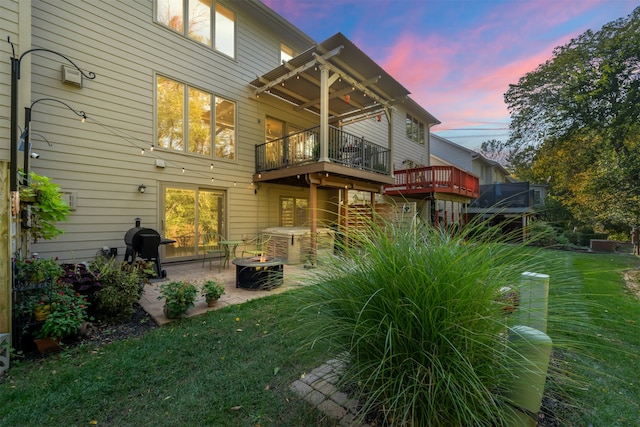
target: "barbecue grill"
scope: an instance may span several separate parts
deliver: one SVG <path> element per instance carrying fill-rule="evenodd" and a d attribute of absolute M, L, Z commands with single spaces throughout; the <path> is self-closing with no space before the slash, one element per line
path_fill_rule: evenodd
<path fill-rule="evenodd" d="M 156 278 L 166 278 L 166 270 L 162 270 L 159 254 L 159 248 L 160 244 L 164 244 L 173 243 L 174 241 L 167 239 L 162 239 L 160 235 L 156 230 L 149 228 L 141 227 L 141 218 L 135 218 L 135 227 L 128 230 L 125 234 L 124 240 L 126 245 L 125 261 L 131 264 L 139 257 L 147 261 L 153 261 L 155 264 Z"/>

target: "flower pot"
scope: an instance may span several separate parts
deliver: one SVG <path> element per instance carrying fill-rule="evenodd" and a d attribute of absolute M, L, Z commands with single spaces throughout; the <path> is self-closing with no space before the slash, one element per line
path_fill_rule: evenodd
<path fill-rule="evenodd" d="M 40 339 L 35 339 L 34 341 L 38 349 L 41 354 L 47 354 L 57 352 L 61 350 L 60 344 L 58 339 L 48 338 L 42 338 Z"/>
<path fill-rule="evenodd" d="M 207 302 L 208 307 L 213 307 L 217 305 L 218 299 L 208 299 Z"/>

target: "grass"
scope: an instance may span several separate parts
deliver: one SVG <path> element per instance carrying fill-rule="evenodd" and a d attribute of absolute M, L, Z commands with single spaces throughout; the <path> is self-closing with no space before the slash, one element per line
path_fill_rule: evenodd
<path fill-rule="evenodd" d="M 563 425 L 570 426 L 637 426 L 640 421 L 640 371 L 638 367 L 640 351 L 640 334 L 636 331 L 640 320 L 640 299 L 626 288 L 621 272 L 638 266 L 638 258 L 631 255 L 548 251 L 549 268 L 556 273 L 551 279 L 549 335 L 554 339 L 554 345 L 560 349 L 556 353 L 560 368 L 556 378 L 557 382 L 548 384 L 549 393 L 569 402 L 569 408 L 560 415 Z"/>
<path fill-rule="evenodd" d="M 186 319 L 152 331 L 142 338 L 123 340 L 98 349 L 88 346 L 72 349 L 58 356 L 14 364 L 0 388 L 0 426 L 86 426 L 93 422 L 101 426 L 165 426 L 188 425 L 233 426 L 296 426 L 307 425 L 330 426 L 335 424 L 289 391 L 289 384 L 326 360 L 327 347 L 319 347 L 316 353 L 296 353 L 304 328 L 292 328 L 296 323 L 292 297 L 286 295 L 277 295 L 211 312 L 199 317 Z"/>
<path fill-rule="evenodd" d="M 163 426 L 186 425 L 236 426 L 331 426 L 335 424 L 287 389 L 291 382 L 336 354 L 337 348 L 318 341 L 311 351 L 298 352 L 301 342 L 313 331 L 295 315 L 299 299 L 306 288 L 210 312 L 200 317 L 186 319 L 152 331 L 142 338 L 124 340 L 98 348 L 83 346 L 44 359 L 14 363 L 0 386 L 0 426 L 86 426 L 94 421 L 100 426 Z M 549 334 L 561 349 L 560 372 L 570 374 L 571 382 L 558 379 L 548 386 L 550 394 L 561 399 L 571 399 L 571 406 L 561 412 L 563 426 L 635 426 L 638 422 L 640 395 L 640 372 L 637 368 L 640 340 L 637 328 L 640 321 L 640 302 L 624 288 L 620 271 L 639 265 L 634 256 L 543 251 L 551 277 Z"/>

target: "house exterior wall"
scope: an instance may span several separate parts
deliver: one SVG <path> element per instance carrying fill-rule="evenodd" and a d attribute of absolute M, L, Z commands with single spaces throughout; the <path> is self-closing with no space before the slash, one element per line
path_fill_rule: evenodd
<path fill-rule="evenodd" d="M 507 182 L 508 174 L 506 171 L 495 162 L 488 161 L 482 158 L 477 158 L 473 160 L 472 168 L 472 172 L 480 178 L 480 184 L 484 185 Z"/>
<path fill-rule="evenodd" d="M 86 113 L 88 118 L 84 124 L 70 111 L 56 103 L 40 102 L 33 109 L 31 130 L 47 139 L 32 138 L 33 150 L 40 154 L 40 158 L 31 162 L 31 170 L 50 178 L 75 199 L 75 208 L 66 222 L 59 225 L 66 232 L 56 239 L 33 244 L 30 249 L 44 257 L 58 257 L 64 261 L 82 261 L 93 258 L 102 247 L 117 248 L 121 258 L 125 252 L 124 233 L 141 217 L 143 227 L 153 228 L 164 234 L 162 192 L 167 186 L 224 191 L 226 237 L 236 239 L 279 225 L 279 201 L 282 196 L 308 197 L 308 188 L 268 184 L 254 185 L 252 181 L 255 170 L 255 145 L 265 142 L 265 119 L 270 116 L 304 129 L 318 124 L 318 117 L 306 111 L 293 111 L 288 103 L 269 96 L 256 97 L 248 82 L 276 67 L 280 61 L 280 44 L 285 43 L 298 53 L 308 48 L 314 41 L 258 1 L 220 1 L 236 15 L 236 49 L 234 58 L 229 58 L 154 22 L 154 0 L 134 0 L 123 2 L 42 0 L 35 2 L 4 0 L 2 29 L 12 36 L 18 55 L 32 47 L 51 49 L 70 58 L 85 72 L 95 72 L 96 79 L 84 79 L 82 88 L 61 83 L 61 58 L 36 53 L 29 56 L 22 69 L 21 90 L 19 121 L 22 127 L 24 107 L 39 99 L 54 98 Z M 236 159 L 221 160 L 159 148 L 155 141 L 156 79 L 160 75 L 230 100 L 236 104 Z M 409 159 L 421 164 L 429 164 L 428 122 L 425 118 L 426 145 L 421 145 L 407 139 L 405 123 L 406 113 L 401 105 L 392 108 L 393 167 L 403 169 L 402 160 Z M 345 127 L 345 131 L 354 133 L 382 146 L 388 146 L 389 123 L 383 115 Z M 340 199 L 338 190 L 319 189 L 318 194 L 319 221 L 333 223 Z M 0 161 L 8 162 L 9 125 L 1 121 Z M 3 82 L 8 81 L 9 63 L 4 60 L 0 66 Z M 7 112 L 8 95 L 0 98 L 0 109 Z M 156 160 L 164 160 L 165 168 L 156 167 Z M 140 184 L 147 186 L 144 193 L 137 192 Z M 5 84 L 0 83 L 3 93 L 10 93 Z M 9 57 L 6 43 L 1 50 Z"/>
<path fill-rule="evenodd" d="M 399 104 L 393 108 L 393 125 L 392 130 L 393 140 L 397 143 L 394 147 L 394 155 L 393 164 L 395 170 L 405 169 L 409 166 L 404 161 L 409 160 L 416 165 L 428 166 L 430 161 L 429 156 L 429 124 L 425 118 L 418 117 L 423 123 L 425 127 L 424 144 L 420 144 L 412 140 L 407 137 L 406 117 L 407 111 L 402 108 L 403 104 Z"/>
<path fill-rule="evenodd" d="M 421 145 L 409 139 L 407 136 L 405 121 L 407 112 L 402 107 L 402 103 L 390 109 L 391 113 L 392 126 L 393 154 L 392 164 L 394 170 L 406 169 L 406 165 L 405 160 L 411 160 L 416 164 L 429 165 L 429 149 L 428 144 Z M 344 127 L 343 130 L 359 137 L 363 137 L 367 140 L 388 148 L 389 120 L 385 114 L 381 114 L 379 121 L 377 116 L 371 117 Z M 425 140 L 429 142 L 428 125 L 425 118 Z"/>
<path fill-rule="evenodd" d="M 463 170 L 471 172 L 473 168 L 472 163 L 472 158 L 475 153 L 473 151 L 434 134 L 430 134 L 430 146 L 431 154 L 441 159 L 443 159 L 451 165 L 455 166 Z"/>
<path fill-rule="evenodd" d="M 50 97 L 63 100 L 75 109 L 85 111 L 89 119 L 83 124 L 67 110 L 43 103 L 34 108 L 32 126 L 35 132 L 45 132 L 53 147 L 36 140 L 33 147 L 42 157 L 32 164 L 32 170 L 49 177 L 66 191 L 77 195 L 77 206 L 66 223 L 62 224 L 65 233 L 54 241 L 34 244 L 31 248 L 42 256 L 59 256 L 64 259 L 82 260 L 94 256 L 102 246 L 119 248 L 119 253 L 124 254 L 124 233 L 134 225 L 134 218 L 141 217 L 143 226 L 163 232 L 160 216 L 160 189 L 164 186 L 178 185 L 222 190 L 226 192 L 226 228 L 231 239 L 273 225 L 272 216 L 255 215 L 268 203 L 256 194 L 251 183 L 254 170 L 254 145 L 264 141 L 264 117 L 277 114 L 277 101 L 268 105 L 252 98 L 252 90 L 246 82 L 278 65 L 282 41 L 301 50 L 307 41 L 291 30 L 292 40 L 286 40 L 243 10 L 252 6 L 243 2 L 224 2 L 225 6 L 236 13 L 236 58 L 229 58 L 154 22 L 153 1 L 105 2 L 95 0 L 82 2 L 39 1 L 33 4 L 32 44 L 62 52 L 84 70 L 96 73 L 96 80 L 84 80 L 82 89 L 60 83 L 60 63 L 38 57 L 33 66 L 32 99 Z M 152 152 L 148 149 L 155 140 L 155 81 L 158 74 L 236 102 L 236 160 L 214 160 L 203 156 L 183 154 L 157 148 Z M 155 159 L 165 160 L 166 168 L 155 167 Z M 141 183 L 147 187 L 143 195 L 136 190 Z"/>

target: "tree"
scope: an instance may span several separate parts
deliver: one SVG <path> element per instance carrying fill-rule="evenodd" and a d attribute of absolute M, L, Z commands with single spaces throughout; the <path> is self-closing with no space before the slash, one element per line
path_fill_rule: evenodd
<path fill-rule="evenodd" d="M 627 226 L 637 224 L 640 218 L 640 130 L 640 6 L 627 17 L 619 19 L 604 26 L 597 33 L 589 30 L 564 46 L 554 49 L 552 58 L 521 78 L 517 85 L 511 85 L 504 96 L 512 118 L 510 138 L 506 145 L 516 155 L 529 152 L 532 156 L 523 158 L 531 161 L 531 174 L 539 180 L 549 178 L 550 191 L 576 215 L 593 224 Z"/>
<path fill-rule="evenodd" d="M 506 168 L 508 165 L 508 161 L 509 153 L 508 148 L 506 143 L 502 141 L 494 139 L 485 141 L 481 143 L 480 154 L 486 158 L 497 162 Z"/>

